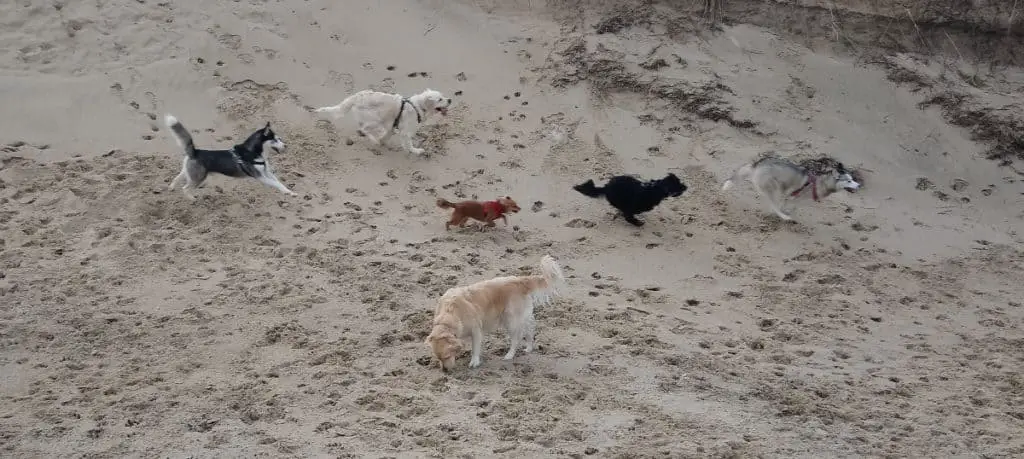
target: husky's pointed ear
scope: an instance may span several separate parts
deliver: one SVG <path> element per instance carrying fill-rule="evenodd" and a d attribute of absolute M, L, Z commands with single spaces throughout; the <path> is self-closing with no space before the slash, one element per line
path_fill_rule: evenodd
<path fill-rule="evenodd" d="M 848 173 L 847 169 L 846 168 L 842 163 L 837 161 L 836 164 L 836 169 L 838 173 L 843 174 Z"/>
<path fill-rule="evenodd" d="M 263 129 L 264 129 L 265 132 L 269 132 L 271 127 L 271 123 L 268 121 Z"/>

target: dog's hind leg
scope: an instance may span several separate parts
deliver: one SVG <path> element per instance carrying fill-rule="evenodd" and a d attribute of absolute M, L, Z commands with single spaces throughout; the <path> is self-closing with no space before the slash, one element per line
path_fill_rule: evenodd
<path fill-rule="evenodd" d="M 185 171 L 185 184 L 182 188 L 183 193 L 191 200 L 196 200 L 196 197 L 191 193 L 191 189 L 195 189 L 202 185 L 207 175 L 203 172 L 198 170 L 191 170 L 189 171 Z"/>
<path fill-rule="evenodd" d="M 623 216 L 626 221 L 633 225 L 638 227 L 642 227 L 644 224 L 644 222 L 638 219 L 635 215 L 627 214 L 624 213 Z"/>
<path fill-rule="evenodd" d="M 377 145 L 381 145 L 387 133 L 385 129 L 376 124 L 366 123 L 361 126 L 359 130 L 365 136 L 372 142 Z"/>
<path fill-rule="evenodd" d="M 529 353 L 533 351 L 534 347 L 534 342 L 536 327 L 536 322 L 532 314 L 526 318 L 523 329 L 523 333 L 525 341 L 525 353 Z"/>
<path fill-rule="evenodd" d="M 483 334 L 482 330 L 475 328 L 472 331 L 472 344 L 471 359 L 469 364 L 469 368 L 476 368 L 480 366 L 481 360 Z"/>
<path fill-rule="evenodd" d="M 510 360 L 514 359 L 524 333 L 524 324 L 517 320 L 516 323 L 511 323 L 508 331 L 509 337 L 509 349 L 503 358 L 503 360 Z"/>
<path fill-rule="evenodd" d="M 197 186 L 193 184 L 194 183 L 190 181 L 186 181 L 188 182 L 182 187 L 182 191 L 189 200 L 195 201 L 196 197 L 191 193 L 190 189 L 196 188 Z"/>
<path fill-rule="evenodd" d="M 509 337 L 509 348 L 502 360 L 510 360 L 514 359 L 524 335 L 533 333 L 529 324 L 532 318 L 532 298 L 521 298 L 508 304 L 506 311 L 505 327 Z M 532 347 L 532 335 L 529 339 Z M 514 311 L 511 315 L 508 313 Z"/>
<path fill-rule="evenodd" d="M 168 188 L 172 190 L 177 187 L 180 182 L 188 178 L 188 172 L 189 158 L 185 157 L 183 161 L 182 168 L 180 172 L 170 183 Z"/>
<path fill-rule="evenodd" d="M 168 188 L 172 190 L 176 188 L 180 182 L 186 178 L 186 172 L 183 170 L 171 181 L 168 187 Z"/>
<path fill-rule="evenodd" d="M 767 199 L 771 208 L 776 214 L 780 218 L 785 221 L 793 221 L 792 217 L 783 211 L 782 206 L 785 199 L 778 190 L 764 190 L 759 187 L 759 190 L 763 196 Z"/>
<path fill-rule="evenodd" d="M 449 230 L 451 226 L 458 226 L 459 228 L 463 228 L 467 219 L 467 218 L 456 210 L 452 214 L 449 220 L 445 223 L 446 230 Z"/>

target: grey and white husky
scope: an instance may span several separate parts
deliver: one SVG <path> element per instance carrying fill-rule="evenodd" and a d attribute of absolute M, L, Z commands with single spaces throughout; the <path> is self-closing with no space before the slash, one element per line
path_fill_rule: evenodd
<path fill-rule="evenodd" d="M 827 174 L 817 175 L 787 160 L 773 157 L 766 157 L 741 166 L 723 185 L 722 190 L 729 190 L 737 180 L 749 179 L 758 193 L 768 199 L 770 207 L 782 219 L 788 221 L 792 219 L 783 208 L 788 198 L 810 197 L 815 201 L 819 201 L 841 189 L 854 193 L 860 186 L 841 163 L 836 162 L 835 170 Z"/>

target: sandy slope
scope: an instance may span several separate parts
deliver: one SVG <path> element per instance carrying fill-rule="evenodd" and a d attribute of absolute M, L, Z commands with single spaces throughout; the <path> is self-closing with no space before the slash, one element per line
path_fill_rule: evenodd
<path fill-rule="evenodd" d="M 985 150 L 933 109 L 917 106 L 933 89 L 894 84 L 891 71 L 808 48 L 764 29 L 736 24 L 714 35 L 671 11 L 639 6 L 622 15 L 545 2 L 248 1 L 201 4 L 126 1 L 47 3 L 18 0 L 0 5 L 0 250 L 0 444 L 3 457 L 217 456 L 593 456 L 640 457 L 1010 456 L 1024 454 L 1024 349 L 1020 175 L 978 156 Z M 539 311 L 539 351 L 507 364 L 501 337 L 490 338 L 483 368 L 442 376 L 423 347 L 434 299 L 447 288 L 504 273 L 533 272 L 545 252 L 558 257 L 571 277 L 567 297 Z M 781 224 L 746 187 L 722 195 L 719 184 L 738 164 L 767 149 L 787 154 L 828 153 L 865 172 L 867 189 L 797 210 L 798 225 Z M 181 118 L 202 145 L 227 145 L 270 119 L 292 150 L 273 159 L 281 178 L 303 196 L 294 200 L 252 182 L 212 178 L 195 204 L 166 189 L 182 155 L 158 119 L 167 111 Z M 367 87 L 410 94 L 428 87 L 459 95 L 452 114 L 421 132 L 430 158 L 371 151 L 348 124 L 319 122 L 303 107 L 335 104 L 347 93 Z M 613 219 L 609 208 L 569 190 L 575 182 L 626 172 L 655 177 L 670 170 L 682 176 L 691 190 L 649 214 L 643 231 Z M 490 197 L 510 193 L 525 208 L 506 229 L 445 233 L 434 198 Z M 963 87 L 981 97 L 1006 98 L 1022 86 L 1007 73 L 989 91 Z M 902 56 L 892 64 L 928 76 L 929 66 Z"/>

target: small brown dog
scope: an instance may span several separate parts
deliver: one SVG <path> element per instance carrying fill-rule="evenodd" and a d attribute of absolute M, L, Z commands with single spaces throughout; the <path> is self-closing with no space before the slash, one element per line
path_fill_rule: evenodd
<path fill-rule="evenodd" d="M 485 227 L 495 227 L 494 221 L 501 218 L 507 227 L 508 223 L 505 213 L 518 213 L 521 209 L 512 198 L 505 196 L 492 201 L 465 201 L 454 203 L 441 198 L 437 198 L 437 206 L 443 209 L 452 208 L 454 210 L 450 219 L 445 225 L 448 231 L 453 224 L 463 228 L 470 218 L 485 223 L 479 227 L 482 232 Z"/>
<path fill-rule="evenodd" d="M 481 363 L 484 335 L 503 328 L 509 337 L 509 348 L 503 360 L 512 360 L 517 353 L 521 340 L 525 340 L 525 351 L 529 354 L 534 348 L 534 335 L 535 331 L 534 308 L 549 303 L 565 285 L 565 277 L 558 263 L 548 254 L 541 258 L 539 275 L 515 276 L 504 276 L 478 282 L 465 286 L 450 288 L 440 298 L 436 306 L 432 329 L 425 342 L 445 372 L 453 368 L 456 359 L 464 349 L 462 339 L 471 338 L 472 351 L 469 368 L 477 368 Z"/>

